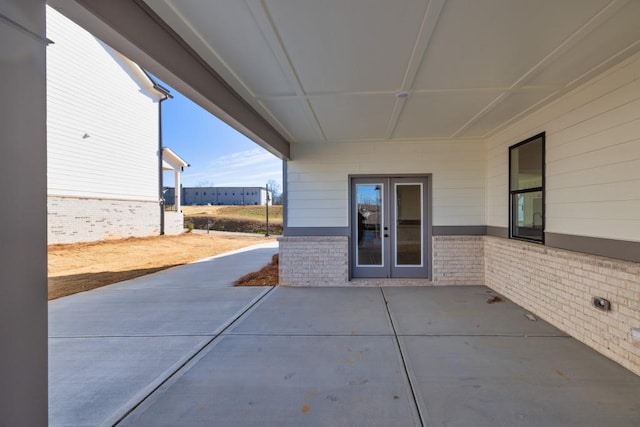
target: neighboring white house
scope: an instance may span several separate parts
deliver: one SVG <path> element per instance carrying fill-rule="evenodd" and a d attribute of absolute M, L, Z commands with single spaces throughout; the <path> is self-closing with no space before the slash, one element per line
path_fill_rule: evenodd
<path fill-rule="evenodd" d="M 159 159 L 161 102 L 170 96 L 166 90 L 158 85 L 138 66 L 53 9 L 47 7 L 47 37 L 53 42 L 47 52 L 48 244 L 88 241 L 122 237 L 180 233 L 182 229 L 182 214 L 178 211 L 164 214 L 160 202 L 160 182 L 161 170 L 174 169 L 178 175 L 185 163 L 172 152 L 160 167 Z"/>

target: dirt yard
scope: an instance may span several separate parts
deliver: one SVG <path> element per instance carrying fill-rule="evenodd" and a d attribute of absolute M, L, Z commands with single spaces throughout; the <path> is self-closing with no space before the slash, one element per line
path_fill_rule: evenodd
<path fill-rule="evenodd" d="M 92 243 L 50 245 L 48 249 L 48 295 L 50 300 L 79 292 L 88 290 L 147 274 L 178 265 L 252 245 L 275 240 L 261 235 L 252 236 L 216 233 L 207 234 L 186 233 L 178 236 L 157 236 L 142 238 L 130 238 L 118 240 L 109 240 Z"/>

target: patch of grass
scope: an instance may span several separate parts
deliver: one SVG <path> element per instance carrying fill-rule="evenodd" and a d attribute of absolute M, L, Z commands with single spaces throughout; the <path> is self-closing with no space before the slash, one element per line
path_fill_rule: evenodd
<path fill-rule="evenodd" d="M 225 218 L 232 219 L 246 219 L 266 221 L 266 210 L 265 206 L 257 206 L 182 206 L 185 217 L 209 217 L 219 219 Z M 282 206 L 277 206 L 269 206 L 269 220 L 275 222 L 282 222 Z"/>
<path fill-rule="evenodd" d="M 258 271 L 257 272 L 253 272 L 243 276 L 234 282 L 234 285 L 239 286 L 277 286 L 279 283 L 279 274 L 278 270 L 279 262 L 279 257 L 276 253 L 272 258 L 271 262 Z"/>
<path fill-rule="evenodd" d="M 185 225 L 187 228 L 191 223 L 194 228 L 203 230 L 207 229 L 214 230 L 236 232 L 259 233 L 265 233 L 266 214 L 264 206 L 184 206 L 183 209 Z M 282 206 L 269 206 L 269 233 L 275 235 L 282 234 Z"/>

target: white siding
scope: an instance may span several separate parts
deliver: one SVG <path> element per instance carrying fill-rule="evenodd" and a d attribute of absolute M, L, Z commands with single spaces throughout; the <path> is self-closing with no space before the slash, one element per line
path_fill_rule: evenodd
<path fill-rule="evenodd" d="M 541 110 L 513 125 L 489 141 L 488 166 L 488 225 L 508 227 L 508 146 L 546 130 L 546 191 L 546 232 L 636 241 L 640 240 L 640 54 L 635 56 Z"/>
<path fill-rule="evenodd" d="M 48 171 L 48 191 L 49 195 L 109 198 L 153 201 L 158 199 L 158 166 L 157 162 L 158 126 L 158 105 L 149 97 L 141 92 L 140 88 L 98 40 L 51 8 L 47 8 L 47 37 L 56 43 L 47 47 Z M 90 138 L 81 138 L 86 132 Z"/>
<path fill-rule="evenodd" d="M 306 145 L 298 144 L 292 146 L 292 161 L 288 162 L 287 183 L 288 227 L 348 227 L 349 187 L 348 175 L 381 174 L 432 174 L 433 184 L 433 225 L 439 226 L 452 225 L 482 225 L 486 223 L 485 217 L 486 147 L 483 141 L 427 141 L 400 143 L 355 143 Z"/>

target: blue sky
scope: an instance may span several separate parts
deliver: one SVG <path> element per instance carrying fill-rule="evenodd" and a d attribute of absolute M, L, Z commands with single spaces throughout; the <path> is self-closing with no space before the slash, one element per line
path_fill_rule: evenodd
<path fill-rule="evenodd" d="M 272 178 L 282 189 L 282 161 L 277 158 L 205 110 L 162 82 L 161 84 L 169 89 L 174 98 L 163 102 L 162 107 L 163 133 L 163 145 L 171 149 L 191 165 L 182 173 L 182 184 L 187 187 L 202 186 L 264 186 Z M 173 173 L 164 172 L 164 185 L 173 186 Z"/>

